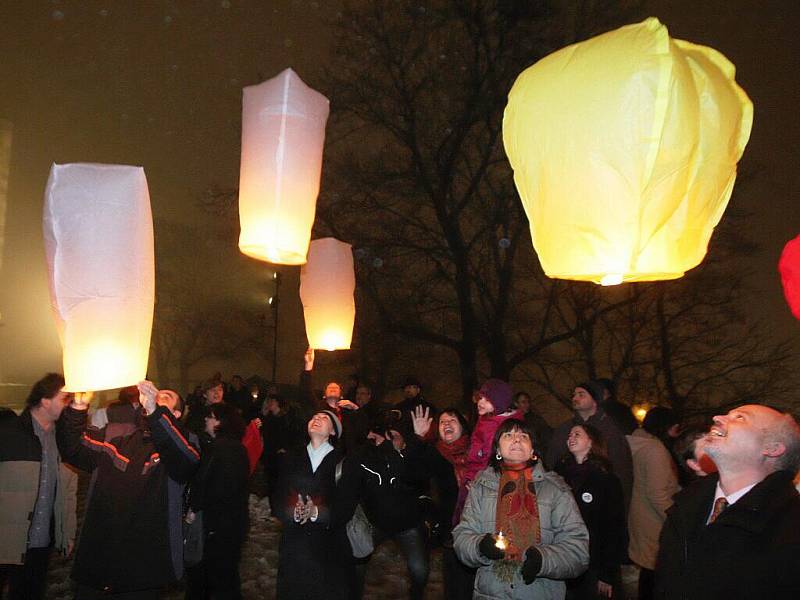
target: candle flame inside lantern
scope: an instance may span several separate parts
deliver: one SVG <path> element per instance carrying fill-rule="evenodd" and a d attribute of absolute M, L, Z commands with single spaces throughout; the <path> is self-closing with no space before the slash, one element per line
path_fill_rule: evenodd
<path fill-rule="evenodd" d="M 507 546 L 507 539 L 504 535 L 502 531 L 500 531 L 495 538 L 496 539 L 495 544 L 497 548 L 502 550 L 506 550 Z"/>

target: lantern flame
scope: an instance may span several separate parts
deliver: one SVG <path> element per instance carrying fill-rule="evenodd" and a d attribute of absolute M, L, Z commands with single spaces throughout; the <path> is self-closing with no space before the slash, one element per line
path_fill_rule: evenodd
<path fill-rule="evenodd" d="M 622 283 L 624 279 L 623 275 L 620 273 L 612 273 L 604 275 L 601 279 L 599 283 L 603 286 L 612 286 L 617 285 Z"/>

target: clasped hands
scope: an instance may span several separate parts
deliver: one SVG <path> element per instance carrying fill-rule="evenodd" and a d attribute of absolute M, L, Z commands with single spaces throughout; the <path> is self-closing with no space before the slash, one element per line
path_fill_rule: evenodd
<path fill-rule="evenodd" d="M 314 503 L 311 497 L 307 496 L 305 501 L 303 500 L 303 496 L 298 493 L 293 516 L 294 521 L 302 525 L 309 521 L 314 522 L 317 520 L 319 512 L 318 508 Z"/>

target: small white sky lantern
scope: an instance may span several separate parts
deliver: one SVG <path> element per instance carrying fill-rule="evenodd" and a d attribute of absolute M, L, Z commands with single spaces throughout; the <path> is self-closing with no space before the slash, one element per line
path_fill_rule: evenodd
<path fill-rule="evenodd" d="M 311 242 L 308 255 L 308 262 L 301 268 L 300 295 L 304 310 L 306 329 L 309 345 L 315 349 L 333 350 L 350 348 L 355 316 L 355 305 L 354 301 L 355 279 L 353 258 L 351 245 L 332 238 L 322 238 Z"/>
<path fill-rule="evenodd" d="M 80 392 L 115 388 L 133 384 L 146 377 L 154 303 L 154 239 L 148 187 L 143 168 L 130 166 L 91 164 L 53 164 L 46 187 L 43 225 L 52 307 L 63 350 L 63 364 L 67 391 Z"/>
<path fill-rule="evenodd" d="M 271 263 L 292 265 L 305 264 L 315 214 L 316 202 L 319 191 L 325 130 L 329 109 L 329 101 L 325 96 L 307 86 L 292 69 L 287 69 L 275 77 L 258 85 L 243 88 L 242 146 L 239 197 L 240 231 L 239 248 L 243 254 Z"/>
<path fill-rule="evenodd" d="M 667 29 L 654 17 L 556 51 L 522 72 L 509 94 L 503 125 L 504 146 L 514 171 L 514 179 L 530 222 L 532 240 L 545 273 L 551 277 L 615 285 L 623 282 L 675 279 L 700 263 L 705 255 L 710 238 L 730 199 L 736 175 L 736 167 L 750 136 L 753 114 L 752 102 L 734 80 L 735 67 L 717 50 L 669 37 Z"/>

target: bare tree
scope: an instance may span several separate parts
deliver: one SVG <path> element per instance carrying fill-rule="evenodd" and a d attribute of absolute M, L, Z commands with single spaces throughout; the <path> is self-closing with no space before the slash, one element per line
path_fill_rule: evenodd
<path fill-rule="evenodd" d="M 794 367 L 796 357 L 788 341 L 776 341 L 764 323 L 746 321 L 741 309 L 752 295 L 744 284 L 747 274 L 742 267 L 744 260 L 756 248 L 743 234 L 742 222 L 747 218 L 732 207 L 719 227 L 705 261 L 681 279 L 658 283 L 621 286 L 615 293 L 628 296 L 630 303 L 622 309 L 609 312 L 583 327 L 559 349 L 523 366 L 524 377 L 539 389 L 568 406 L 570 388 L 562 388 L 563 382 L 574 382 L 586 377 L 606 376 L 620 384 L 620 395 L 632 401 L 648 404 L 668 404 L 687 417 L 716 410 L 721 406 L 737 404 L 750 398 L 787 406 L 788 393 L 799 384 Z M 599 296 L 609 292 L 593 286 L 572 283 L 561 297 L 557 312 L 575 315 L 581 320 L 586 306 L 599 303 Z"/>
<path fill-rule="evenodd" d="M 532 250 L 527 223 L 502 146 L 502 116 L 508 91 L 517 75 L 527 66 L 561 46 L 589 36 L 626 18 L 631 7 L 624 2 L 519 2 L 451 1 L 429 3 L 376 1 L 342 11 L 337 26 L 338 47 L 326 81 L 333 100 L 324 188 L 334 191 L 321 197 L 318 214 L 326 230 L 357 245 L 359 287 L 389 332 L 452 350 L 459 359 L 463 397 L 469 397 L 483 368 L 493 376 L 509 378 L 512 370 L 549 347 L 574 336 L 585 325 L 556 318 L 559 285 L 543 276 Z M 585 319 L 594 320 L 612 307 L 602 302 Z"/>
<path fill-rule="evenodd" d="M 270 345 L 265 338 L 272 334 L 265 321 L 268 311 L 265 294 L 258 298 L 258 284 L 252 268 L 243 267 L 247 264 L 233 249 L 228 249 L 227 229 L 223 223 L 218 231 L 210 226 L 199 236 L 197 230 L 184 225 L 159 222 L 156 226 L 158 248 L 156 302 L 151 350 L 158 380 L 162 384 L 178 385 L 183 390 L 189 389 L 191 369 L 207 360 L 232 360 L 241 361 L 255 353 L 266 359 Z"/>

